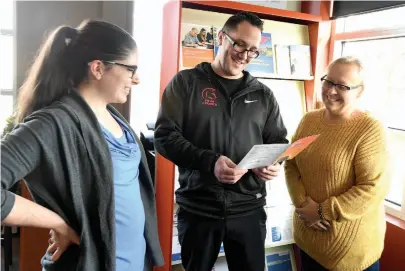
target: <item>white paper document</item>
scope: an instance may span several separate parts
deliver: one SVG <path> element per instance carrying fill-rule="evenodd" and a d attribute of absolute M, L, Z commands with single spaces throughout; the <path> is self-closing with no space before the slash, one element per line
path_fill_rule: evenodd
<path fill-rule="evenodd" d="M 244 169 L 250 169 L 263 167 L 268 166 L 274 163 L 279 156 L 291 145 L 289 144 L 264 144 L 262 145 L 254 145 L 251 149 L 237 166 L 237 168 Z"/>

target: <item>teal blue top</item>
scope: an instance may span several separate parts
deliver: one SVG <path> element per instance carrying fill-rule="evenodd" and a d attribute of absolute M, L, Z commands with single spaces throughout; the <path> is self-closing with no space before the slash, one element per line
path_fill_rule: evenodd
<path fill-rule="evenodd" d="M 134 136 L 126 125 L 117 117 L 112 115 L 120 125 L 124 133 L 122 137 L 116 138 L 106 129 L 102 126 L 102 130 L 106 139 L 111 153 L 113 168 L 113 177 L 115 197 L 115 213 L 116 235 L 116 271 L 143 271 L 146 248 L 146 243 L 144 237 L 145 219 L 144 208 L 140 193 L 139 182 L 138 178 L 139 172 L 139 165 L 141 158 L 141 153 Z"/>

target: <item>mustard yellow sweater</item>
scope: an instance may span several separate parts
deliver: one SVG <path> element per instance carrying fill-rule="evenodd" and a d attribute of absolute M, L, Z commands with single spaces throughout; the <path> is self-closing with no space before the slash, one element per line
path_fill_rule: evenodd
<path fill-rule="evenodd" d="M 291 198 L 295 206 L 303 205 L 306 195 L 321 204 L 326 219 L 331 222 L 331 229 L 327 232 L 317 231 L 307 226 L 294 213 L 293 222 L 294 239 L 298 246 L 319 263 L 328 269 L 336 271 L 357 271 L 364 270 L 380 258 L 384 244 L 385 229 L 384 198 L 387 192 L 388 184 L 388 179 L 385 174 L 387 159 L 384 127 L 367 113 L 340 124 L 327 124 L 323 117 L 325 109 L 306 113 L 299 126 L 292 141 L 308 136 L 320 134 L 319 138 L 294 159 L 287 162 L 285 168 L 287 184 Z"/>

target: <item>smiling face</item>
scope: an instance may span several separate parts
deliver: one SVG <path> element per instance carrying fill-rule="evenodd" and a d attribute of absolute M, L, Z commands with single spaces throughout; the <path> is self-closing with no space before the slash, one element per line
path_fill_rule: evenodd
<path fill-rule="evenodd" d="M 257 50 L 259 47 L 261 39 L 261 30 L 257 27 L 254 26 L 247 21 L 243 21 L 233 30 L 229 31 L 229 33 L 219 32 L 219 45 L 222 47 L 217 56 L 220 64 L 221 69 L 225 76 L 241 76 L 243 71 L 247 65 L 253 58 L 248 57 L 246 51 L 242 53 L 235 50 L 230 40 L 226 36 L 227 33 L 231 39 L 240 46 L 247 50 Z"/>
<path fill-rule="evenodd" d="M 322 84 L 322 99 L 328 112 L 333 116 L 347 118 L 356 108 L 356 102 L 361 95 L 364 87 L 360 87 L 348 90 L 333 86 L 330 82 L 351 87 L 361 85 L 362 81 L 358 66 L 354 64 L 347 64 L 335 63 L 330 66 L 326 77 Z"/>
<path fill-rule="evenodd" d="M 138 59 L 136 51 L 135 51 L 126 58 L 127 59 L 112 61 L 118 64 L 104 63 L 102 61 L 96 60 L 91 63 L 90 71 L 96 80 L 93 80 L 94 85 L 98 92 L 99 98 L 108 103 L 125 103 L 133 85 L 139 83 L 139 79 L 136 73 L 133 76 L 133 71 L 123 65 L 133 66 L 137 65 Z"/>

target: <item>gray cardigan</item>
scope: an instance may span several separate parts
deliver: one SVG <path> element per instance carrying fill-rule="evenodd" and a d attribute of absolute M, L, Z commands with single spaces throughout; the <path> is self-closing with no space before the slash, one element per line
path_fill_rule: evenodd
<path fill-rule="evenodd" d="M 52 263 L 46 255 L 42 260 L 45 270 L 77 270 L 94 271 L 103 270 L 108 271 L 115 270 L 115 232 L 114 201 L 112 162 L 108 147 L 96 117 L 91 109 L 81 96 L 74 89 L 71 93 L 49 107 L 35 112 L 31 115 L 1 142 L 1 217 L 2 221 L 12 209 L 15 199 L 14 195 L 6 190 L 23 177 L 35 201 L 39 204 L 57 213 L 79 234 L 81 241 L 80 246 L 72 245 L 66 250 L 58 261 Z M 144 234 L 147 245 L 147 255 L 152 265 L 161 266 L 164 262 L 160 247 L 157 231 L 157 224 L 155 198 L 155 192 L 142 145 L 133 130 L 132 132 L 142 152 L 142 158 L 139 169 L 140 190 L 145 212 L 146 221 Z M 129 125 L 126 121 L 113 107 L 109 106 L 110 110 Z"/>

